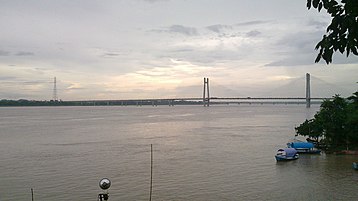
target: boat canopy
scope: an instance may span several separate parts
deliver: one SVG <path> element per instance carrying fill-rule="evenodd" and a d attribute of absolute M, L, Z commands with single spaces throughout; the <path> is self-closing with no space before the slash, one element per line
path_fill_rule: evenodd
<path fill-rule="evenodd" d="M 287 154 L 285 155 L 290 157 L 291 156 L 295 156 L 293 155 L 297 154 L 297 150 L 293 148 L 281 148 L 283 149 L 279 149 L 278 152 L 281 152 L 283 151 Z"/>
<path fill-rule="evenodd" d="M 314 148 L 314 144 L 309 142 L 290 142 L 292 143 L 288 143 L 288 147 L 298 149 L 310 149 Z"/>

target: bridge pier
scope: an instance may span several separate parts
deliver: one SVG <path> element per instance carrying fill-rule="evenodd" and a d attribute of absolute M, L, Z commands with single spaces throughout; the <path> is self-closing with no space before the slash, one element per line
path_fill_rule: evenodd
<path fill-rule="evenodd" d="M 170 106 L 174 106 L 174 100 L 168 100 L 169 107 Z"/>

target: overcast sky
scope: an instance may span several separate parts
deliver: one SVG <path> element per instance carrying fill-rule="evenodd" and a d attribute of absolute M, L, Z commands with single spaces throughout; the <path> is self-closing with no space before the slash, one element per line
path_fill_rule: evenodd
<path fill-rule="evenodd" d="M 347 57 L 338 55 L 334 57 L 334 63 L 328 66 L 322 62 L 317 64 L 313 63 L 317 54 L 314 49 L 315 45 L 320 39 L 330 21 L 329 17 L 325 12 L 319 13 L 315 10 L 306 10 L 306 0 L 289 1 L 285 0 L 147 0 L 0 0 L 0 99 L 23 99 L 51 100 L 53 95 L 53 77 L 57 78 L 57 94 L 61 100 L 150 98 L 193 97 L 201 97 L 203 77 L 210 77 L 211 95 L 235 97 L 240 96 L 304 96 L 305 73 L 312 73 L 312 96 L 326 96 L 336 92 L 346 96 L 357 90 L 358 60 L 356 56 Z"/>

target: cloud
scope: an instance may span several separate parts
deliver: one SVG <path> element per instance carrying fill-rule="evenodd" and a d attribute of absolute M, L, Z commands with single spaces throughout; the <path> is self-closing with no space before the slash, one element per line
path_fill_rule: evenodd
<path fill-rule="evenodd" d="M 0 81 L 7 80 L 11 80 L 16 79 L 16 77 L 10 76 L 0 76 Z"/>
<path fill-rule="evenodd" d="M 103 57 L 117 57 L 121 55 L 122 54 L 116 53 L 105 53 L 104 52 Z"/>
<path fill-rule="evenodd" d="M 20 51 L 14 55 L 18 56 L 32 56 L 36 55 L 32 52 Z"/>
<path fill-rule="evenodd" d="M 193 36 L 198 34 L 197 31 L 197 29 L 192 27 L 187 27 L 180 25 L 171 25 L 173 26 L 169 27 L 169 32 L 174 33 L 178 33 L 190 36 Z"/>
<path fill-rule="evenodd" d="M 0 56 L 9 56 L 10 54 L 10 52 L 6 51 L 0 50 Z"/>
<path fill-rule="evenodd" d="M 218 25 L 213 25 L 205 27 L 207 28 L 207 29 L 214 32 L 219 33 L 223 30 L 226 29 L 231 29 L 232 27 L 228 25 L 216 24 Z"/>
<path fill-rule="evenodd" d="M 283 76 L 295 69 L 289 66 L 307 65 L 314 66 L 314 60 L 317 53 L 314 49 L 315 44 L 320 40 L 327 24 L 327 19 L 316 17 L 316 11 L 311 15 L 304 9 L 297 7 L 300 3 L 289 1 L 283 5 L 276 5 L 262 1 L 246 1 L 232 0 L 223 2 L 217 1 L 160 0 L 108 1 L 49 1 L 43 4 L 36 1 L 24 1 L 20 4 L 17 0 L 4 2 L 0 9 L 4 17 L 0 22 L 1 26 L 9 28 L 2 31 L 0 50 L 0 80 L 10 83 L 12 76 L 28 81 L 56 77 L 63 82 L 59 83 L 59 96 L 75 99 L 99 97 L 100 92 L 105 97 L 119 98 L 117 94 L 106 93 L 109 88 L 119 92 L 133 91 L 127 97 L 153 97 L 153 92 L 161 90 L 156 96 L 166 97 L 175 87 L 200 85 L 202 76 L 208 76 L 222 82 L 238 82 L 243 89 L 248 88 L 261 80 L 263 88 L 272 80 L 266 80 L 268 74 L 274 76 L 279 72 Z M 51 97 L 52 83 L 47 83 L 47 89 L 40 93 L 44 97 Z M 12 88 L 4 87 L 3 91 L 22 91 L 22 81 Z M 271 12 L 273 7 L 284 12 Z M 196 84 L 191 80 L 200 80 Z M 31 93 L 25 93 L 31 98 Z M 26 38 L 22 33 L 27 33 Z"/>
<path fill-rule="evenodd" d="M 319 20 L 315 19 L 311 19 L 307 21 L 307 25 L 310 26 L 312 26 L 318 30 L 325 30 L 328 25 L 327 20 L 322 20 L 324 19 Z"/>
<path fill-rule="evenodd" d="M 83 87 L 80 83 L 71 83 L 70 85 L 65 88 L 68 90 L 82 90 L 87 88 Z"/>
<path fill-rule="evenodd" d="M 276 67 L 280 66 L 287 67 L 293 66 L 310 65 L 315 64 L 314 61 L 318 53 L 317 51 L 317 53 L 309 54 L 299 54 L 295 55 L 293 54 L 288 56 L 283 59 L 275 61 L 272 62 L 264 65 L 264 66 L 269 67 Z M 357 64 L 358 62 L 358 57 L 352 55 L 347 58 L 346 56 L 341 54 L 337 51 L 333 56 L 333 60 L 332 64 Z M 325 63 L 323 59 L 318 63 L 320 63 L 325 65 Z"/>
<path fill-rule="evenodd" d="M 261 34 L 261 32 L 256 30 L 252 30 L 254 31 L 247 32 L 246 35 L 248 37 L 255 37 Z"/>
<path fill-rule="evenodd" d="M 198 32 L 196 28 L 192 27 L 188 27 L 181 25 L 173 25 L 164 29 L 154 29 L 150 31 L 155 32 L 161 33 L 163 32 L 170 33 L 177 33 L 188 36 L 194 36 L 198 35 Z"/>
<path fill-rule="evenodd" d="M 259 25 L 266 24 L 271 22 L 271 21 L 255 20 L 256 21 L 251 21 L 243 22 L 235 24 L 237 26 L 244 26 Z"/>
<path fill-rule="evenodd" d="M 296 55 L 294 56 L 289 56 L 283 59 L 275 61 L 272 62 L 264 65 L 265 67 L 269 67 L 288 66 L 286 67 L 291 66 L 307 65 L 314 64 L 313 59 L 314 55 L 313 57 L 311 54 L 312 58 L 308 58 L 311 57 L 307 55 L 301 56 L 303 55 Z"/>
<path fill-rule="evenodd" d="M 152 3 L 160 2 L 171 1 L 169 0 L 143 0 L 141 1 Z"/>

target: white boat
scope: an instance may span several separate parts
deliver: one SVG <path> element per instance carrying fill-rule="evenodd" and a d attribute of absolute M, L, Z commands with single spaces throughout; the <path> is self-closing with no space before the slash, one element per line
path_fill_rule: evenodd
<path fill-rule="evenodd" d="M 284 161 L 295 160 L 299 158 L 299 155 L 296 149 L 292 148 L 283 148 L 278 150 L 276 155 L 275 156 L 276 160 L 279 161 Z"/>

